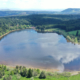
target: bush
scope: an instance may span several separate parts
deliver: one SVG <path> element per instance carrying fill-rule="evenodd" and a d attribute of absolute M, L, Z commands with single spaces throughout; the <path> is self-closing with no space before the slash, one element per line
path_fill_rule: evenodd
<path fill-rule="evenodd" d="M 7 80 L 12 80 L 12 77 L 9 75 L 7 78 Z"/>
<path fill-rule="evenodd" d="M 16 66 L 16 69 L 19 69 L 19 66 Z"/>
<path fill-rule="evenodd" d="M 40 69 L 37 69 L 37 73 L 40 74 Z"/>
<path fill-rule="evenodd" d="M 18 80 L 22 77 L 21 76 L 20 74 L 16 74 L 17 80 Z"/>
<path fill-rule="evenodd" d="M 6 70 L 6 66 L 4 66 L 4 70 Z"/>
<path fill-rule="evenodd" d="M 7 71 L 9 71 L 9 68 L 7 68 Z"/>
<path fill-rule="evenodd" d="M 34 77 L 38 75 L 38 72 L 35 70 L 32 71 L 32 76 Z"/>
<path fill-rule="evenodd" d="M 4 77 L 3 80 L 7 80 L 8 79 Z"/>
<path fill-rule="evenodd" d="M 0 78 L 2 78 L 3 74 L 4 73 L 0 72 Z"/>
<path fill-rule="evenodd" d="M 14 71 L 12 71 L 11 70 L 10 75 L 14 75 Z"/>
<path fill-rule="evenodd" d="M 22 70 L 22 66 L 20 66 L 19 69 Z"/>
<path fill-rule="evenodd" d="M 44 71 L 43 70 L 40 74 L 39 78 L 41 79 L 45 79 L 46 77 L 46 75 Z"/>
<path fill-rule="evenodd" d="M 32 76 L 32 70 L 30 68 L 28 71 L 28 76 L 26 77 L 31 78 Z"/>
<path fill-rule="evenodd" d="M 53 76 L 53 74 L 49 72 L 50 73 L 46 73 L 50 76 Z"/>
<path fill-rule="evenodd" d="M 21 76 L 26 77 L 27 77 L 28 73 L 27 69 L 22 69 L 24 70 L 20 72 Z"/>
<path fill-rule="evenodd" d="M 18 69 L 14 69 L 14 74 L 20 73 L 19 72 L 19 70 Z"/>
<path fill-rule="evenodd" d="M 0 77 L 1 79 L 4 75 L 4 71 L 0 71 Z"/>
<path fill-rule="evenodd" d="M 72 75 L 69 73 L 65 72 L 60 75 L 67 77 L 70 77 Z"/>
<path fill-rule="evenodd" d="M 33 76 L 32 78 L 31 76 L 31 80 L 34 80 Z"/>
<path fill-rule="evenodd" d="M 8 77 L 4 77 L 3 80 L 12 80 L 12 77 L 9 75 Z"/>

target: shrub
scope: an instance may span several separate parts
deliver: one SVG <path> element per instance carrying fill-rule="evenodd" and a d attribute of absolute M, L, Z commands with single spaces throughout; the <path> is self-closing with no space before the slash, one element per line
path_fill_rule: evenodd
<path fill-rule="evenodd" d="M 50 73 L 46 73 L 50 76 L 53 76 L 53 74 L 49 72 Z"/>
<path fill-rule="evenodd" d="M 19 69 L 22 70 L 22 66 L 20 66 Z"/>
<path fill-rule="evenodd" d="M 3 74 L 4 73 L 0 72 L 0 78 L 2 78 Z"/>
<path fill-rule="evenodd" d="M 65 72 L 60 75 L 67 77 L 70 77 L 72 75 L 69 73 Z"/>
<path fill-rule="evenodd" d="M 9 75 L 8 77 L 4 77 L 3 80 L 12 80 L 12 77 Z"/>
<path fill-rule="evenodd" d="M 27 69 L 22 69 L 24 70 L 20 72 L 21 76 L 26 77 L 27 77 L 28 73 Z"/>
<path fill-rule="evenodd" d="M 7 68 L 7 71 L 9 71 L 9 68 Z"/>
<path fill-rule="evenodd" d="M 16 69 L 19 69 L 19 66 L 16 66 Z"/>
<path fill-rule="evenodd" d="M 30 68 L 28 71 L 28 77 L 27 75 L 28 78 L 32 77 L 32 70 Z"/>
<path fill-rule="evenodd" d="M 0 77 L 1 79 L 4 75 L 4 71 L 0 71 Z"/>
<path fill-rule="evenodd" d="M 32 76 L 34 77 L 38 75 L 38 72 L 35 70 L 32 71 Z"/>
<path fill-rule="evenodd" d="M 17 80 L 18 80 L 22 77 L 21 76 L 20 74 L 16 74 Z"/>
<path fill-rule="evenodd" d="M 41 79 L 45 79 L 46 77 L 46 75 L 44 71 L 43 70 L 40 74 L 39 78 Z"/>
<path fill-rule="evenodd" d="M 8 79 L 4 77 L 3 80 L 7 80 Z"/>
<path fill-rule="evenodd" d="M 10 75 L 14 75 L 14 71 L 12 71 L 11 70 Z"/>
<path fill-rule="evenodd" d="M 19 70 L 18 69 L 14 69 L 14 74 L 20 73 L 19 72 Z"/>
<path fill-rule="evenodd" d="M 40 69 L 37 69 L 37 73 L 40 74 Z"/>
<path fill-rule="evenodd" d="M 31 76 L 31 80 L 34 80 L 33 76 L 32 78 Z"/>
<path fill-rule="evenodd" d="M 6 70 L 6 66 L 4 66 L 4 70 Z"/>
<path fill-rule="evenodd" d="M 9 75 L 7 78 L 7 80 L 12 80 L 12 77 Z"/>

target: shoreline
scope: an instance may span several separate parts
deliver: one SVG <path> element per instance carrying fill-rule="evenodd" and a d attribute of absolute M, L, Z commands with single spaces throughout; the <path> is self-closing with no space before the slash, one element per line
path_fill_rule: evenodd
<path fill-rule="evenodd" d="M 79 42 L 75 42 L 73 39 L 72 40 L 70 36 L 66 35 L 65 35 L 59 31 L 53 31 L 55 30 L 51 31 L 47 31 L 41 32 L 43 31 L 38 31 L 35 27 L 32 27 L 28 28 L 25 29 L 32 29 L 38 32 L 39 33 L 56 33 L 60 35 L 62 35 L 66 38 L 67 42 L 70 42 L 74 44 L 79 44 L 80 46 L 80 43 Z M 23 29 L 19 29 L 15 30 L 12 30 L 6 33 L 1 36 L 0 35 L 0 40 L 5 36 L 12 32 L 18 31 L 21 30 L 25 30 Z"/>
<path fill-rule="evenodd" d="M 74 75 L 76 75 L 80 73 L 80 71 L 67 71 L 59 72 L 59 70 L 57 69 L 46 69 L 40 68 L 28 67 L 25 66 L 27 70 L 28 69 L 30 68 L 31 69 L 40 69 L 38 70 L 47 72 L 56 73 L 63 73 L 68 72 L 66 73 L 71 73 L 72 77 Z M 16 65 L 16 66 L 14 65 L 15 66 L 10 65 L 5 65 L 7 68 L 13 69 L 17 66 L 19 66 L 21 65 Z M 3 64 L 0 64 L 0 65 L 4 65 Z"/>
<path fill-rule="evenodd" d="M 59 31 L 53 31 L 55 30 L 51 31 L 46 31 L 42 32 L 35 29 L 38 33 L 58 33 L 56 34 L 62 35 L 66 38 L 67 42 L 70 42 L 74 44 L 75 46 L 75 44 L 79 44 L 80 46 L 80 43 L 79 42 L 75 42 L 75 39 L 70 39 L 72 38 L 68 35 L 66 35 L 62 33 Z"/>
<path fill-rule="evenodd" d="M 17 66 L 25 66 L 28 70 L 29 68 L 34 69 L 40 69 L 41 71 L 52 72 L 52 73 L 57 72 L 61 72 L 59 70 L 55 68 L 56 69 L 52 69 L 40 67 L 34 67 L 25 65 L 19 64 L 7 64 L 3 63 L 5 64 L 0 63 L 0 65 L 5 65 L 9 68 L 12 68 L 13 69 Z"/>
<path fill-rule="evenodd" d="M 15 29 L 17 30 L 12 30 L 6 33 L 1 36 L 0 35 L 0 40 L 7 35 L 12 32 L 23 30 L 25 29 Z M 33 29 L 31 27 L 29 28 L 25 28 L 28 29 Z"/>

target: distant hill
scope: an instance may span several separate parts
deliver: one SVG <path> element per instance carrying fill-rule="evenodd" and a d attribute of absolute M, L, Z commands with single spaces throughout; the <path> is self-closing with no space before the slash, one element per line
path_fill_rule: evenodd
<path fill-rule="evenodd" d="M 80 8 L 69 8 L 67 9 L 66 9 L 62 11 L 26 11 L 12 10 L 7 9 L 3 10 L 5 9 L 0 10 L 0 17 L 7 16 L 12 16 L 19 15 L 23 15 L 36 14 L 80 14 Z"/>
<path fill-rule="evenodd" d="M 69 8 L 67 9 L 66 9 L 62 11 L 61 10 L 61 14 L 80 14 L 80 8 Z"/>
<path fill-rule="evenodd" d="M 18 11 L 6 10 L 0 10 L 0 16 L 8 16 L 19 15 L 23 15 L 36 14 L 55 14 L 59 12 L 51 11 Z"/>

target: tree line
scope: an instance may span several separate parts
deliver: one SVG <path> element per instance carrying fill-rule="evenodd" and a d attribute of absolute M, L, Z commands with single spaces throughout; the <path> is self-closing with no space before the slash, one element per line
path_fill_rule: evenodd
<path fill-rule="evenodd" d="M 40 71 L 39 69 L 33 69 L 29 68 L 28 70 L 25 66 L 17 66 L 13 69 L 8 68 L 4 65 L 0 65 L 0 79 L 4 78 L 2 79 L 5 80 L 12 80 L 12 76 L 15 75 L 17 75 L 17 79 L 20 79 L 21 76 L 27 78 L 29 78 L 39 76 L 40 79 L 45 79 L 46 77 L 46 75 L 44 71 Z M 6 71 L 8 73 L 6 78 Z"/>
<path fill-rule="evenodd" d="M 39 29 L 44 30 L 44 29 L 57 28 L 62 29 L 68 32 L 68 31 L 79 30 L 80 30 L 80 18 L 79 20 L 80 16 L 80 15 L 55 15 L 41 14 L 34 14 L 34 15 L 20 16 L 16 16 L 4 17 L 0 17 L 0 36 L 12 30 L 23 29 L 24 29 L 30 26 L 31 25 L 32 25 Z M 53 26 L 50 26 L 51 25 Z"/>

